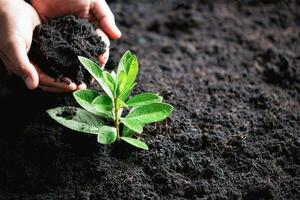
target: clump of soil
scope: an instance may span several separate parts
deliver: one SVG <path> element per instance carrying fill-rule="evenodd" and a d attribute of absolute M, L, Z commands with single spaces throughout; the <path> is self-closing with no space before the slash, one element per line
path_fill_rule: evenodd
<path fill-rule="evenodd" d="M 56 115 L 70 120 L 71 119 L 76 116 L 76 109 L 73 107 L 64 107 L 64 108 L 61 113 L 59 113 Z"/>
<path fill-rule="evenodd" d="M 98 55 L 103 54 L 106 46 L 100 37 L 96 35 L 94 26 L 85 19 L 76 18 L 75 16 L 69 15 L 70 16 L 58 17 L 53 19 L 43 24 L 36 27 L 34 31 L 34 36 L 32 46 L 29 55 L 30 59 L 36 64 L 47 74 L 61 81 L 68 82 L 64 77 L 70 78 L 79 85 L 81 82 L 89 83 L 91 78 L 90 74 L 83 67 L 78 60 L 77 56 L 82 56 L 87 57 L 98 63 Z"/>

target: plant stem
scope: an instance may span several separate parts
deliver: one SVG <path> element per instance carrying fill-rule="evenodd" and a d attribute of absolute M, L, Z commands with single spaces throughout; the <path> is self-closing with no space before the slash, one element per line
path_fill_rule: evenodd
<path fill-rule="evenodd" d="M 114 101 L 114 107 L 115 121 L 115 125 L 117 133 L 117 139 L 120 139 L 119 123 L 118 110 L 119 112 L 117 102 L 117 98 L 115 98 Z"/>

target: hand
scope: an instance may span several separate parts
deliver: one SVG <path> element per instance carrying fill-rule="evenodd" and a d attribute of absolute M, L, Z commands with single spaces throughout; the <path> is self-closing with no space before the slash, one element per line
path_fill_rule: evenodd
<path fill-rule="evenodd" d="M 32 0 L 32 5 L 36 10 L 39 14 L 40 18 L 44 21 L 53 17 L 67 15 L 72 14 L 87 19 L 98 26 L 96 32 L 103 40 L 107 46 L 106 51 L 103 55 L 99 55 L 99 64 L 103 66 L 105 65 L 108 59 L 109 55 L 109 47 L 110 43 L 109 38 L 113 39 L 117 39 L 121 37 L 121 32 L 117 27 L 115 23 L 114 16 L 107 4 L 105 0 Z"/>
<path fill-rule="evenodd" d="M 59 91 L 68 91 L 77 89 L 77 85 L 73 83 L 69 85 L 63 83 L 59 83 L 55 82 L 52 78 L 43 73 L 30 62 L 27 53 L 29 51 L 31 44 L 34 27 L 41 23 L 37 12 L 27 3 L 22 0 L 0 0 L 0 47 L 0 58 L 4 63 L 9 73 L 14 73 L 22 77 L 26 84 L 29 89 L 34 89 L 39 86 L 50 90 Z"/>

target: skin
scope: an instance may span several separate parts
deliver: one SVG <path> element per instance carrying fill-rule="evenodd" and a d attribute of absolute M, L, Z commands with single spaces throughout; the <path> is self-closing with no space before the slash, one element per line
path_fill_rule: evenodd
<path fill-rule="evenodd" d="M 99 55 L 99 64 L 104 66 L 109 56 L 109 39 L 116 39 L 121 37 L 121 33 L 115 24 L 114 17 L 106 2 L 103 0 L 32 0 L 32 6 L 22 0 L 0 0 L 0 36 L 0 57 L 4 63 L 9 73 L 14 73 L 20 76 L 24 81 L 29 89 L 34 89 L 38 87 L 49 92 L 71 92 L 78 89 L 86 88 L 86 84 L 77 85 L 73 82 L 68 85 L 61 82 L 57 82 L 51 77 L 42 72 L 39 67 L 31 63 L 27 55 L 31 45 L 34 27 L 42 22 L 57 16 L 60 16 L 72 14 L 88 19 L 99 27 L 96 32 L 104 41 L 108 46 L 106 51 L 103 55 Z"/>

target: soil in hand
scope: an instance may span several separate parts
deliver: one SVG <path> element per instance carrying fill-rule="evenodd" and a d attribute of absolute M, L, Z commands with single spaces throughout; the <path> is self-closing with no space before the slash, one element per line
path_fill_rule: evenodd
<path fill-rule="evenodd" d="M 101 37 L 97 36 L 95 32 L 95 27 L 85 19 L 80 19 L 70 15 L 71 16 L 58 17 L 50 20 L 44 24 L 37 26 L 34 31 L 34 36 L 32 46 L 29 55 L 30 59 L 43 71 L 47 74 L 58 80 L 68 83 L 68 81 L 65 77 L 69 78 L 76 83 L 79 84 L 83 82 L 88 83 L 90 82 L 91 77 L 78 60 L 77 56 L 82 56 L 87 57 L 98 63 L 98 56 L 105 52 L 105 44 L 101 39 Z"/>

